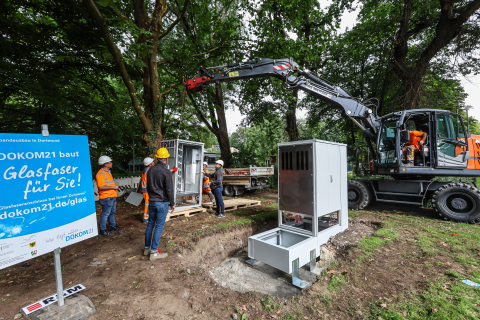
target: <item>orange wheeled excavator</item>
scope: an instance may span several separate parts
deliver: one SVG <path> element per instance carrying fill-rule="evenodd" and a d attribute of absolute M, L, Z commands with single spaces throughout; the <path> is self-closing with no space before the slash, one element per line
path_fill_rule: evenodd
<path fill-rule="evenodd" d="M 460 115 L 446 110 L 430 109 L 417 109 L 400 111 L 379 117 L 375 114 L 376 107 L 371 101 L 355 98 L 345 90 L 322 79 L 308 71 L 304 70 L 290 58 L 276 59 L 258 58 L 245 62 L 231 63 L 221 66 L 205 68 L 201 67 L 196 78 L 184 80 L 184 84 L 191 93 L 201 91 L 208 84 L 261 77 L 275 77 L 282 81 L 287 89 L 297 88 L 337 108 L 343 117 L 348 118 L 361 129 L 373 159 L 373 167 L 368 172 L 372 175 L 381 175 L 390 177 L 381 179 L 351 179 L 348 184 L 348 194 L 349 208 L 358 210 L 364 208 L 375 201 L 392 203 L 424 205 L 430 198 L 433 206 L 443 219 L 472 224 L 480 221 L 480 191 L 477 187 L 474 178 L 480 175 L 480 136 L 469 134 Z M 465 177 L 467 182 L 440 182 L 435 179 L 441 176 Z M 221 71 L 213 74 L 213 70 Z"/>

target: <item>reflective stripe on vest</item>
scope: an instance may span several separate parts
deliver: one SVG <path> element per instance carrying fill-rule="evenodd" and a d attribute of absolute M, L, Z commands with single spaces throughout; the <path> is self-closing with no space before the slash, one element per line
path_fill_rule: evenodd
<path fill-rule="evenodd" d="M 100 174 L 104 175 L 106 179 L 105 184 L 106 185 L 113 183 L 115 183 L 115 180 L 114 180 L 112 175 L 112 179 L 111 181 L 107 180 L 109 179 L 108 175 L 104 172 L 101 172 L 101 171 L 97 173 L 97 175 Z"/>

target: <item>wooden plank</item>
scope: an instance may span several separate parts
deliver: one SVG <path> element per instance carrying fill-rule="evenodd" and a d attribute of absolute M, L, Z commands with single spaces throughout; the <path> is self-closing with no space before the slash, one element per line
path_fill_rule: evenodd
<path fill-rule="evenodd" d="M 225 211 L 229 211 L 236 210 L 242 208 L 248 207 L 257 206 L 261 205 L 261 201 L 256 200 L 242 199 L 230 199 L 228 200 L 224 200 L 225 210 Z M 211 202 L 202 203 L 204 207 L 209 209 L 212 210 L 215 208 L 215 204 Z"/>
<path fill-rule="evenodd" d="M 200 213 L 208 211 L 204 208 L 202 207 L 193 207 L 195 208 L 177 209 L 172 213 L 169 209 L 169 213 L 167 216 L 166 221 L 168 221 L 181 217 L 189 217 L 199 213 Z"/>

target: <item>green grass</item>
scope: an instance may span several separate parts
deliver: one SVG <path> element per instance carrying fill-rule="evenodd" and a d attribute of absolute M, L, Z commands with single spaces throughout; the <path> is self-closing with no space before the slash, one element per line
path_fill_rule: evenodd
<path fill-rule="evenodd" d="M 266 220 L 277 217 L 278 213 L 277 211 L 271 211 L 267 212 L 239 219 L 216 225 L 205 230 L 220 229 L 226 231 L 230 228 L 234 226 L 242 225 L 250 225 L 256 223 L 260 221 Z"/>
<path fill-rule="evenodd" d="M 375 232 L 374 236 L 367 238 L 365 237 L 359 242 L 358 247 L 359 249 L 365 252 L 357 258 L 359 262 L 365 262 L 367 258 L 375 252 L 379 248 L 392 241 L 396 241 L 399 236 L 398 231 L 388 228 L 381 228 Z"/>
<path fill-rule="evenodd" d="M 376 319 L 380 317 L 385 320 L 408 319 L 412 320 L 435 319 L 453 319 L 457 320 L 464 319 L 480 319 L 480 307 L 477 302 L 480 298 L 480 289 L 468 286 L 458 281 L 451 285 L 447 285 L 443 282 L 430 283 L 427 289 L 422 293 L 418 295 L 408 295 L 404 301 L 384 308 L 379 307 L 376 302 L 373 302 L 370 310 L 371 319 Z"/>
<path fill-rule="evenodd" d="M 353 218 L 358 216 L 359 215 L 359 211 L 353 210 L 349 210 L 348 215 L 350 218 Z"/>
<path fill-rule="evenodd" d="M 375 236 L 384 238 L 387 240 L 395 240 L 397 239 L 399 235 L 398 231 L 391 229 L 387 229 L 384 228 L 380 229 L 375 232 Z"/>
<path fill-rule="evenodd" d="M 327 289 L 331 292 L 337 291 L 341 286 L 345 283 L 346 279 L 344 276 L 340 275 L 333 275 L 329 285 L 328 285 Z"/>
<path fill-rule="evenodd" d="M 260 301 L 262 305 L 263 310 L 267 312 L 271 312 L 277 310 L 281 310 L 281 304 L 275 304 L 275 299 L 270 295 L 269 295 L 264 299 L 260 299 Z"/>
<path fill-rule="evenodd" d="M 363 238 L 359 243 L 358 247 L 360 250 L 364 250 L 365 252 L 363 255 L 359 256 L 358 261 L 363 262 L 377 249 L 381 247 L 385 242 L 385 240 L 379 238 L 374 236 L 373 236 L 369 238 Z"/>
<path fill-rule="evenodd" d="M 328 308 L 332 304 L 333 300 L 329 294 L 319 294 L 318 297 L 320 302 L 323 303 L 324 306 Z"/>
<path fill-rule="evenodd" d="M 278 211 L 278 203 L 275 203 L 265 206 L 266 209 L 277 209 Z"/>
<path fill-rule="evenodd" d="M 454 270 L 449 270 L 445 272 L 446 275 L 457 278 L 459 278 L 462 276 L 459 273 Z"/>

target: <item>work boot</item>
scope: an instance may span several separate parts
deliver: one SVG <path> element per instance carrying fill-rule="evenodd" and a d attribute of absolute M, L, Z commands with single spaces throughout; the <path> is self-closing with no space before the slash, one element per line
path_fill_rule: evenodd
<path fill-rule="evenodd" d="M 144 248 L 143 256 L 144 254 L 144 256 L 148 256 L 151 252 L 150 248 Z"/>
<path fill-rule="evenodd" d="M 125 231 L 125 228 L 116 226 L 112 228 L 111 227 L 111 232 L 121 232 Z"/>
<path fill-rule="evenodd" d="M 168 255 L 169 254 L 165 253 L 162 254 L 159 249 L 158 251 L 153 252 L 153 250 L 150 254 L 149 260 L 154 260 L 166 258 Z"/>
<path fill-rule="evenodd" d="M 104 237 L 110 237 L 114 236 L 114 232 L 113 231 L 109 232 L 106 230 L 102 230 L 99 232 L 99 236 Z"/>

